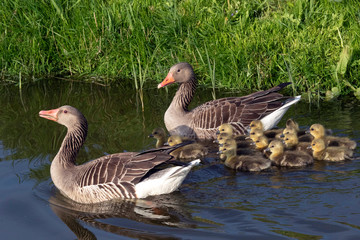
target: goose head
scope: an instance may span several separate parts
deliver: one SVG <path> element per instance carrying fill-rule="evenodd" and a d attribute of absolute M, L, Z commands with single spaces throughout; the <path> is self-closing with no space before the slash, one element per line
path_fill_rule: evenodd
<path fill-rule="evenodd" d="M 266 136 L 262 135 L 263 136 L 260 136 L 256 139 L 255 144 L 256 148 L 262 150 L 262 149 L 266 149 L 268 147 L 269 141 L 268 143 L 268 138 Z"/>
<path fill-rule="evenodd" d="M 218 127 L 217 134 L 225 133 L 231 136 L 233 135 L 233 128 L 230 124 L 226 123 L 222 124 Z"/>
<path fill-rule="evenodd" d="M 170 69 L 166 77 L 158 86 L 158 89 L 176 82 L 180 83 L 184 83 L 189 81 L 195 78 L 194 70 L 190 64 L 186 62 L 180 62 L 180 63 L 173 65 Z"/>
<path fill-rule="evenodd" d="M 256 129 L 252 129 L 250 132 L 249 136 L 252 141 L 255 142 L 259 137 L 264 136 L 263 131 L 264 130 Z"/>
<path fill-rule="evenodd" d="M 230 156 L 234 156 L 236 155 L 237 145 L 236 141 L 233 139 L 227 139 L 222 145 L 219 149 L 221 153 L 228 157 Z"/>
<path fill-rule="evenodd" d="M 294 128 L 295 130 L 299 131 L 299 127 L 298 123 L 294 121 L 294 120 L 290 118 L 290 120 L 289 118 L 286 122 L 286 127 Z"/>
<path fill-rule="evenodd" d="M 76 126 L 82 122 L 86 122 L 86 120 L 82 113 L 74 107 L 67 105 L 55 109 L 49 110 L 43 110 L 39 112 L 39 116 L 49 120 L 51 120 L 63 125 L 71 129 L 72 128 Z"/>
<path fill-rule="evenodd" d="M 284 145 L 289 148 L 296 146 L 299 142 L 298 139 L 297 134 L 291 133 L 287 133 L 289 134 L 285 134 L 283 140 Z"/>
<path fill-rule="evenodd" d="M 219 143 L 217 144 L 222 144 L 228 139 L 233 138 L 231 137 L 233 136 L 228 134 L 224 132 L 219 134 L 218 133 L 217 138 L 214 142 Z"/>
<path fill-rule="evenodd" d="M 278 140 L 274 140 L 270 142 L 267 149 L 266 150 L 271 152 L 272 154 L 277 155 L 282 154 L 284 151 L 284 146 L 282 142 Z"/>
<path fill-rule="evenodd" d="M 321 138 L 325 136 L 325 129 L 323 125 L 319 124 L 315 124 L 311 125 L 311 126 L 309 130 L 311 135 L 316 139 Z"/>
<path fill-rule="evenodd" d="M 296 128 L 287 126 L 283 131 L 281 135 L 279 136 L 282 138 L 284 138 L 286 135 L 291 134 L 297 135 L 297 131 Z"/>
<path fill-rule="evenodd" d="M 168 142 L 169 146 L 172 146 L 182 143 L 182 138 L 180 136 L 176 135 L 173 135 L 168 138 Z"/>
<path fill-rule="evenodd" d="M 314 152 L 319 152 L 325 150 L 326 146 L 324 140 L 322 138 L 318 138 L 318 139 L 313 140 L 311 144 L 311 147 Z"/>
<path fill-rule="evenodd" d="M 253 120 L 250 124 L 250 126 L 249 124 L 251 130 L 254 129 L 264 130 L 263 129 L 263 123 L 259 120 Z"/>
<path fill-rule="evenodd" d="M 162 128 L 155 128 L 152 132 L 148 137 L 150 137 L 158 139 L 164 139 L 166 137 L 166 133 L 164 129 Z"/>

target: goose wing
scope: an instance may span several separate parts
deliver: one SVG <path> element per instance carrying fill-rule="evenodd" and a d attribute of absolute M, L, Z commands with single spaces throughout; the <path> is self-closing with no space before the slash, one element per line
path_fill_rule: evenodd
<path fill-rule="evenodd" d="M 148 153 L 140 154 L 135 152 L 119 153 L 105 156 L 90 162 L 87 164 L 81 166 L 82 168 L 79 175 L 78 182 L 79 186 L 84 190 L 98 192 L 102 194 L 109 195 L 109 197 L 132 198 L 136 197 L 135 186 L 148 172 L 156 166 L 171 159 L 173 157 L 166 153 L 154 151 Z"/>
<path fill-rule="evenodd" d="M 276 91 L 278 91 L 291 83 L 283 83 L 273 88 L 263 91 L 256 92 L 246 96 L 240 97 L 231 97 L 214 100 L 201 105 L 191 111 L 193 114 L 193 126 L 198 129 L 215 129 L 220 125 L 224 123 L 229 123 L 233 125 L 237 134 L 245 134 L 245 127 L 249 125 L 252 120 L 256 119 L 260 119 L 274 111 L 283 105 L 284 96 Z"/>

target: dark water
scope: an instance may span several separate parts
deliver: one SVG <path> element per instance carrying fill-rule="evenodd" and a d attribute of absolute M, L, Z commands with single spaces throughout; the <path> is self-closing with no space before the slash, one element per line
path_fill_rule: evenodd
<path fill-rule="evenodd" d="M 144 112 L 142 112 L 139 97 L 132 88 L 119 86 L 106 88 L 95 85 L 58 82 L 54 81 L 27 86 L 20 91 L 16 88 L 1 88 L 0 105 L 0 223 L 1 239 L 130 239 L 134 238 L 149 239 L 360 239 L 360 160 L 337 163 L 316 162 L 313 166 L 301 169 L 275 169 L 260 173 L 238 173 L 225 168 L 216 158 L 206 158 L 203 165 L 197 167 L 191 172 L 179 191 L 171 194 L 134 201 L 121 201 L 88 206 L 74 203 L 59 195 L 51 181 L 49 171 L 50 162 L 57 152 L 66 131 L 65 127 L 38 117 L 39 110 L 55 108 L 67 104 L 77 107 L 87 117 L 89 124 L 88 138 L 78 158 L 79 163 L 110 153 L 129 151 L 139 151 L 154 147 L 154 140 L 147 137 L 153 128 L 163 125 L 163 115 L 172 98 L 175 88 L 170 88 L 169 93 L 163 90 L 149 89 L 144 90 Z M 278 126 L 283 126 L 286 119 L 292 117 L 305 129 L 313 123 L 318 122 L 332 129 L 335 135 L 346 135 L 360 143 L 360 102 L 347 100 L 309 105 L 302 101 L 289 111 Z M 211 99 L 211 91 L 199 90 L 194 104 Z M 354 156 L 359 157 L 359 149 Z"/>

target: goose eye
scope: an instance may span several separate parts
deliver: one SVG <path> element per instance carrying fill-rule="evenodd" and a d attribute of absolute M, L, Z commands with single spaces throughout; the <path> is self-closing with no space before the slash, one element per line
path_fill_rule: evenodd
<path fill-rule="evenodd" d="M 154 132 L 154 134 L 157 134 L 157 132 Z"/>
<path fill-rule="evenodd" d="M 65 110 L 62 112 L 66 113 L 69 111 Z"/>
<path fill-rule="evenodd" d="M 289 138 L 286 138 L 285 141 L 289 140 Z"/>
<path fill-rule="evenodd" d="M 180 72 L 182 70 L 178 69 L 177 72 Z"/>
<path fill-rule="evenodd" d="M 311 128 L 310 131 L 314 131 L 314 128 Z"/>

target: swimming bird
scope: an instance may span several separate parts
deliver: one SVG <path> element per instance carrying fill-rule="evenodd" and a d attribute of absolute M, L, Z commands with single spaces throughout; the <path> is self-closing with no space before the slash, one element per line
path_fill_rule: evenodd
<path fill-rule="evenodd" d="M 288 133 L 284 135 L 283 142 L 287 150 L 295 150 L 305 152 L 309 154 L 310 155 L 312 155 L 312 151 L 309 147 L 311 144 L 311 142 L 299 142 L 299 139 L 296 133 Z"/>
<path fill-rule="evenodd" d="M 301 97 L 299 96 L 293 98 L 289 96 L 285 101 L 283 95 L 277 92 L 291 83 L 283 83 L 268 90 L 256 92 L 246 96 L 223 98 L 207 102 L 191 110 L 188 107 L 194 95 L 197 84 L 197 81 L 192 67 L 189 63 L 181 62 L 171 67 L 169 72 L 164 80 L 157 86 L 160 88 L 176 82 L 180 84 L 178 89 L 171 103 L 164 116 L 164 120 L 167 130 L 173 135 L 187 136 L 193 138 L 212 140 L 216 138 L 217 127 L 224 123 L 229 123 L 235 128 L 235 135 L 246 134 L 246 128 L 252 120 L 259 119 L 263 122 L 264 130 L 271 129 L 278 123 L 289 107 L 299 101 Z"/>
<path fill-rule="evenodd" d="M 204 145 L 194 142 L 196 143 L 191 143 L 182 147 L 180 147 L 171 152 L 170 155 L 174 156 L 177 159 L 192 159 L 201 158 L 205 157 L 208 152 L 208 150 Z M 173 135 L 169 137 L 167 143 L 168 141 L 169 146 L 174 146 L 178 144 L 181 144 L 183 141 L 181 137 L 177 135 Z"/>
<path fill-rule="evenodd" d="M 56 156 L 51 163 L 50 172 L 53 183 L 59 189 L 61 193 L 74 201 L 81 203 L 95 203 L 120 198 L 144 198 L 151 195 L 157 195 L 170 193 L 178 189 L 178 188 L 192 168 L 200 163 L 200 160 L 195 160 L 186 165 L 164 168 L 156 172 L 156 166 L 163 165 L 174 158 L 168 154 L 177 149 L 179 146 L 156 149 L 146 151 L 138 153 L 134 152 L 117 153 L 104 156 L 80 165 L 76 165 L 76 157 L 85 140 L 88 129 L 87 121 L 83 114 L 77 109 L 68 105 L 51 110 L 41 110 L 38 116 L 54 121 L 67 127 L 67 133 Z"/>
<path fill-rule="evenodd" d="M 353 151 L 346 147 L 340 147 L 342 146 L 337 147 L 335 146 L 331 147 L 327 147 L 323 138 L 317 138 L 319 139 L 314 139 L 311 144 L 311 148 L 313 151 L 313 155 L 314 159 L 318 160 L 322 160 L 333 161 L 333 162 L 338 161 L 351 160 L 353 155 Z"/>
<path fill-rule="evenodd" d="M 255 139 L 254 144 L 256 149 L 262 152 L 268 147 L 269 143 L 269 142 L 268 138 L 264 135 L 260 136 L 259 136 Z"/>
<path fill-rule="evenodd" d="M 249 138 L 254 142 L 261 136 L 265 136 L 264 133 L 264 131 L 259 129 L 251 129 L 249 134 Z"/>
<path fill-rule="evenodd" d="M 316 139 L 323 138 L 327 146 L 341 146 L 346 147 L 352 150 L 354 150 L 356 148 L 357 144 L 356 142 L 352 140 L 347 137 L 340 137 L 329 135 L 326 134 L 326 132 L 325 127 L 321 124 L 312 124 L 309 130 L 311 135 Z"/>
<path fill-rule="evenodd" d="M 250 126 L 250 132 L 254 130 L 256 130 L 263 131 L 263 135 L 270 139 L 273 139 L 277 137 L 278 136 L 280 136 L 283 130 L 283 128 L 271 129 L 265 131 L 264 128 L 263 124 L 261 120 L 254 120 L 250 123 L 249 128 Z"/>
<path fill-rule="evenodd" d="M 298 151 L 286 151 L 285 152 L 283 143 L 279 140 L 274 140 L 270 142 L 267 150 L 271 152 L 270 156 L 269 157 L 272 162 L 277 166 L 292 167 L 300 167 L 308 165 L 313 163 L 313 157 L 310 155 L 304 152 Z"/>
<path fill-rule="evenodd" d="M 263 156 L 260 152 L 256 152 L 252 155 L 237 155 L 237 151 L 236 142 L 234 139 L 228 139 L 220 149 L 220 153 L 224 154 L 226 157 L 224 164 L 228 167 L 239 171 L 248 171 L 252 172 L 257 171 L 261 171 L 270 168 L 271 164 L 271 161 Z"/>
<path fill-rule="evenodd" d="M 218 139 L 219 137 L 219 135 L 225 136 L 225 134 L 229 137 L 230 137 L 238 141 L 246 140 L 246 135 L 235 135 L 234 132 L 235 132 L 234 128 L 231 124 L 227 123 L 222 123 L 218 128 L 217 133 L 216 131 L 217 137 Z"/>
<path fill-rule="evenodd" d="M 223 132 L 217 135 L 217 139 L 213 142 L 215 142 L 219 144 L 223 144 L 227 139 L 233 139 L 236 141 L 238 149 L 239 148 L 246 148 L 251 147 L 251 143 L 252 143 L 248 138 L 247 140 L 245 135 L 242 135 L 238 137 L 230 135 L 227 133 Z"/>
<path fill-rule="evenodd" d="M 155 128 L 152 132 L 148 137 L 155 138 L 157 140 L 156 144 L 156 148 L 160 148 L 160 147 L 164 146 L 164 145 L 166 142 L 166 133 L 164 129 L 160 127 L 161 128 Z"/>
<path fill-rule="evenodd" d="M 264 131 L 264 127 L 261 121 L 259 120 L 254 120 L 250 123 L 249 127 L 250 129 L 249 133 L 254 132 L 257 130 L 259 131 L 263 131 L 263 135 L 265 135 L 268 139 L 273 140 L 276 138 L 276 139 L 280 139 L 282 134 L 283 134 L 284 128 L 269 129 L 269 130 Z M 297 133 L 299 130 L 299 126 L 297 122 L 296 122 L 291 118 L 286 121 L 286 128 L 293 128 Z"/>
<path fill-rule="evenodd" d="M 280 138 L 284 138 L 286 134 L 293 134 L 297 135 L 299 143 L 300 142 L 306 142 L 311 143 L 312 139 L 313 141 L 313 136 L 312 136 L 309 134 L 304 130 L 300 130 L 297 128 L 289 126 L 284 129 L 282 135 L 281 133 Z"/>

